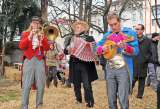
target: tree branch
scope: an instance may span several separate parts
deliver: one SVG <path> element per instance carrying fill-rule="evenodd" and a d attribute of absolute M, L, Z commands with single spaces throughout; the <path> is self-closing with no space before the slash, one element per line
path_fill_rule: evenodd
<path fill-rule="evenodd" d="M 158 18 L 156 18 L 156 14 L 155 16 L 154 11 L 151 4 L 150 0 L 148 0 L 151 10 L 152 10 L 152 14 L 156 20 L 156 22 L 159 28 L 160 28 L 160 24 L 158 20 Z M 156 10 L 156 9 L 155 8 L 155 10 Z"/>

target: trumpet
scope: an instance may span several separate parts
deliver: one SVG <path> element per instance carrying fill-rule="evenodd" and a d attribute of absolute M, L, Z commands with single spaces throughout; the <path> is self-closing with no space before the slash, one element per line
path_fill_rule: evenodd
<path fill-rule="evenodd" d="M 50 41 L 55 41 L 55 40 L 59 35 L 59 30 L 56 25 L 43 24 L 45 25 L 41 26 L 37 29 L 33 29 L 32 32 L 33 36 L 44 37 L 42 36 L 47 36 L 47 39 Z"/>

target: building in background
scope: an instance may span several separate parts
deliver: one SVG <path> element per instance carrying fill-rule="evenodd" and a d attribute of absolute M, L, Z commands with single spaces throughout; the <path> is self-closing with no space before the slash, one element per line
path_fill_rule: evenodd
<path fill-rule="evenodd" d="M 139 24 L 144 24 L 145 28 L 145 34 L 148 34 L 149 35 L 155 32 L 160 32 L 160 28 L 158 26 L 156 22 L 156 8 L 157 10 L 157 17 L 159 20 L 159 25 L 160 23 L 160 0 L 157 0 L 157 3 L 155 3 L 155 0 L 143 0 L 139 1 L 143 4 L 140 5 L 142 6 L 138 8 L 135 6 L 131 7 L 133 8 L 127 9 L 122 13 L 122 17 L 120 18 L 124 18 L 122 20 L 124 26 L 130 27 L 134 28 L 135 25 L 141 23 Z M 118 0 L 111 6 L 111 11 L 115 11 L 119 10 L 119 6 L 120 7 L 118 3 L 116 3 Z"/>
<path fill-rule="evenodd" d="M 155 15 L 156 11 L 156 7 L 157 9 L 157 17 L 159 20 L 159 25 L 160 23 L 160 0 L 157 0 L 157 4 L 156 5 L 155 0 L 145 0 L 144 3 L 144 10 L 143 11 L 144 15 L 143 16 L 144 24 L 146 28 L 145 31 L 146 29 L 145 33 L 148 34 L 150 34 L 154 32 L 160 32 L 160 27 L 159 29 L 155 19 L 156 13 Z"/>

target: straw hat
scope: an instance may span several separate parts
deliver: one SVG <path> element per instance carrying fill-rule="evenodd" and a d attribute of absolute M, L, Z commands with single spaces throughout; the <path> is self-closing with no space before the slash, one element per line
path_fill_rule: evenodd
<path fill-rule="evenodd" d="M 85 31 L 88 31 L 89 30 L 89 26 L 87 22 L 83 21 L 79 21 L 81 20 L 74 22 L 71 27 L 73 27 L 71 28 L 75 31 L 77 25 L 81 25 L 84 29 L 85 27 Z"/>

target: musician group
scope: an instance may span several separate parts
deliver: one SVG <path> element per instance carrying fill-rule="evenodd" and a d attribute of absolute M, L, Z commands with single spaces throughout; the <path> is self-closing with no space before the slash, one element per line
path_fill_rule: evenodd
<path fill-rule="evenodd" d="M 82 103 L 81 83 L 83 83 L 84 93 L 84 98 L 86 105 L 86 107 L 90 108 L 94 107 L 94 99 L 92 87 L 92 82 L 98 79 L 98 76 L 96 68 L 96 64 L 98 60 L 103 58 L 105 60 L 103 66 L 106 81 L 109 109 L 118 109 L 117 104 L 117 99 L 119 99 L 121 109 L 129 109 L 129 96 L 132 92 L 132 87 L 136 80 L 140 80 L 135 77 L 135 73 L 141 73 L 141 70 L 135 71 L 135 60 L 141 60 L 145 59 L 149 58 L 147 54 L 147 50 L 142 50 L 145 48 L 140 46 L 140 39 L 135 31 L 130 28 L 126 27 L 122 27 L 120 19 L 118 15 L 114 13 L 111 13 L 106 16 L 106 19 L 111 29 L 103 35 L 103 38 L 98 42 L 95 41 L 93 36 L 89 36 L 89 26 L 87 22 L 83 21 L 76 21 L 71 25 L 73 32 L 73 34 L 68 41 L 68 43 L 63 50 L 55 40 L 57 37 L 58 28 L 50 28 L 45 30 L 45 27 L 42 27 L 40 18 L 36 16 L 32 18 L 32 20 L 27 30 L 23 32 L 19 45 L 20 49 L 24 52 L 23 60 L 22 79 L 22 109 L 28 109 L 29 101 L 29 96 L 30 90 L 34 88 L 37 92 L 36 99 L 36 109 L 41 109 L 43 104 L 43 97 L 44 93 L 45 85 L 49 88 L 52 79 L 54 84 L 57 88 L 58 80 L 59 78 L 62 82 L 66 81 L 67 85 L 71 87 L 71 83 L 73 84 L 76 103 L 78 104 Z M 138 97 L 142 99 L 144 88 L 140 88 L 138 92 Z M 142 80 L 140 87 L 144 87 L 145 76 Z M 145 53 L 143 56 L 138 54 L 144 51 Z M 142 64 L 142 60 L 137 64 L 140 65 Z M 158 36 L 156 39 L 156 41 L 160 39 Z M 68 61 L 65 57 L 69 57 Z M 146 65 L 144 61 L 143 65 Z M 149 44 L 146 48 L 148 48 Z"/>

